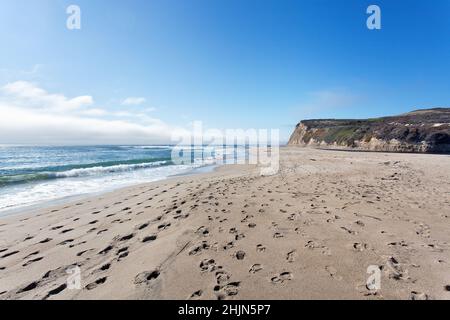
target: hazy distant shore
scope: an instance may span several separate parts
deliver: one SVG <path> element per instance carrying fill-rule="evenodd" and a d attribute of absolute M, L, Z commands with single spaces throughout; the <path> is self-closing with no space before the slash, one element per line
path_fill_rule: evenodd
<path fill-rule="evenodd" d="M 448 270 L 450 261 L 450 235 L 448 231 L 450 199 L 450 157 L 437 155 L 349 152 L 290 147 L 281 149 L 281 165 L 279 174 L 261 177 L 256 166 L 239 165 L 223 166 L 212 172 L 173 177 L 166 180 L 138 185 L 65 203 L 0 218 L 0 299 L 324 299 L 450 299 Z M 369 266 L 381 266 L 381 287 L 377 292 L 366 288 Z M 72 290 L 66 286 L 67 269 L 78 265 L 81 272 L 81 290 Z"/>

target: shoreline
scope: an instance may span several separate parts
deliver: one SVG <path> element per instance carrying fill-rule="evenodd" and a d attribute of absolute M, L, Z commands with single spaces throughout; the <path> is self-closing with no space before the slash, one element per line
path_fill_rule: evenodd
<path fill-rule="evenodd" d="M 128 189 L 178 178 L 215 172 L 228 164 L 211 164 L 195 168 L 185 173 L 172 175 L 159 180 L 144 182 L 127 186 L 114 188 L 93 193 L 89 193 L 74 195 L 47 201 L 40 203 L 28 205 L 21 207 L 0 211 L 0 219 L 4 217 L 27 214 L 27 213 L 36 212 L 84 200 L 86 200 L 122 190 L 126 190 Z M 381 154 L 414 155 L 439 156 L 450 156 L 450 154 L 442 153 L 428 153 L 406 152 L 391 152 L 371 150 L 358 150 L 348 149 L 311 147 L 293 146 L 282 146 L 279 148 L 287 148 L 309 150 L 317 150 L 333 152 L 376 153 Z"/>
<path fill-rule="evenodd" d="M 132 184 L 128 186 L 116 187 L 111 189 L 107 189 L 102 191 L 72 195 L 59 198 L 51 200 L 46 200 L 42 202 L 28 205 L 20 206 L 15 208 L 7 209 L 0 210 L 0 218 L 20 214 L 31 212 L 35 212 L 57 206 L 62 206 L 68 203 L 85 200 L 90 198 L 99 196 L 123 189 L 126 189 L 157 182 L 168 180 L 173 178 L 180 177 L 188 176 L 212 172 L 222 165 L 206 165 L 201 167 L 195 168 L 185 173 L 177 174 L 169 176 L 168 177 L 153 181 L 144 182 L 136 184 Z"/>
<path fill-rule="evenodd" d="M 280 172 L 273 176 L 260 176 L 257 166 L 239 165 L 220 166 L 212 172 L 179 177 L 137 185 L 81 200 L 21 214 L 0 218 L 0 299 L 245 299 L 450 299 L 448 268 L 450 264 L 450 237 L 447 228 L 450 217 L 443 209 L 450 206 L 450 158 L 419 154 L 357 153 L 286 147 L 280 150 Z M 381 266 L 381 290 L 371 292 L 366 286 L 368 266 Z M 67 289 L 67 268 L 80 267 L 81 290 Z"/>

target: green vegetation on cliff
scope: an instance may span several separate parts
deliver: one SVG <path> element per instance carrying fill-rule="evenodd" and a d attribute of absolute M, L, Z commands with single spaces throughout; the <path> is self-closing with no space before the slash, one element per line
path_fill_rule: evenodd
<path fill-rule="evenodd" d="M 297 126 L 289 141 L 289 145 L 334 146 L 340 147 L 355 148 L 366 150 L 412 152 L 450 152 L 450 108 L 437 108 L 418 110 L 397 116 L 360 120 L 348 119 L 336 120 L 338 119 L 307 120 L 301 121 Z"/>

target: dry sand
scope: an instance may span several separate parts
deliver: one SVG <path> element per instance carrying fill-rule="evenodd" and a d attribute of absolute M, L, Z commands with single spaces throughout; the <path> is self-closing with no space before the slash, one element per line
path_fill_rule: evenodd
<path fill-rule="evenodd" d="M 283 148 L 281 152 L 281 168 L 279 174 L 261 178 L 258 168 L 249 166 L 225 166 L 213 173 L 184 177 L 129 188 L 60 206 L 0 218 L 0 299 L 317 299 L 450 299 L 450 156 L 327 151 L 297 148 Z M 370 265 L 381 266 L 381 290 L 375 293 L 366 289 L 367 269 Z M 81 269 L 82 290 L 66 289 L 67 268 L 77 264 Z"/>

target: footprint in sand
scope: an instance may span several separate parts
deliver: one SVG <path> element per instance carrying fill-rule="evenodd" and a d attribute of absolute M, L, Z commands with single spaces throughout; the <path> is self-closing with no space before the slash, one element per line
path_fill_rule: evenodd
<path fill-rule="evenodd" d="M 196 245 L 193 249 L 189 251 L 189 255 L 195 255 L 200 254 L 203 250 L 207 250 L 210 249 L 210 245 L 205 241 L 202 241 L 202 243 L 198 245 Z"/>
<path fill-rule="evenodd" d="M 315 250 L 320 249 L 322 254 L 330 256 L 331 255 L 331 251 L 328 247 L 319 244 L 314 241 L 310 240 L 310 242 L 309 240 L 305 246 L 305 247 L 311 249 L 311 250 Z"/>
<path fill-rule="evenodd" d="M 217 271 L 215 274 L 216 281 L 218 285 L 222 284 L 228 281 L 230 278 L 231 277 L 230 274 L 223 270 L 219 270 L 221 271 Z"/>
<path fill-rule="evenodd" d="M 156 270 L 143 272 L 139 274 L 135 277 L 134 283 L 137 285 L 145 284 L 148 285 L 152 284 L 160 275 L 160 272 L 157 268 Z"/>
<path fill-rule="evenodd" d="M 18 251 L 14 251 L 7 253 L 1 256 L 0 258 L 5 258 L 16 254 L 20 252 Z"/>
<path fill-rule="evenodd" d="M 282 284 L 285 282 L 292 280 L 293 276 L 290 272 L 283 272 L 271 278 L 271 282 L 274 284 Z"/>
<path fill-rule="evenodd" d="M 37 262 L 43 259 L 45 257 L 39 257 L 28 261 L 21 266 L 25 267 L 35 262 Z"/>
<path fill-rule="evenodd" d="M 222 247 L 224 251 L 225 250 L 228 250 L 234 247 L 234 242 L 229 242 Z"/>
<path fill-rule="evenodd" d="M 236 242 L 237 241 L 242 239 L 245 238 L 245 234 L 241 233 L 242 234 L 236 234 L 235 237 Z"/>
<path fill-rule="evenodd" d="M 118 260 L 119 262 L 122 258 L 123 259 L 129 255 L 128 248 L 129 247 L 124 247 L 120 249 L 119 249 L 116 254 L 118 256 Z"/>
<path fill-rule="evenodd" d="M 104 277 L 100 278 L 93 282 L 89 284 L 85 287 L 87 290 L 91 290 L 97 287 L 97 286 L 105 283 L 107 279 L 107 277 Z"/>
<path fill-rule="evenodd" d="M 196 291 L 190 295 L 188 299 L 191 300 L 196 300 L 201 298 L 203 294 L 203 290 L 199 290 L 197 291 Z"/>
<path fill-rule="evenodd" d="M 19 294 L 24 293 L 35 289 L 39 286 L 40 282 L 39 281 L 35 281 L 31 283 L 20 289 L 15 293 Z"/>
<path fill-rule="evenodd" d="M 24 260 L 25 260 L 31 257 L 32 256 L 36 255 L 40 253 L 41 252 L 37 251 L 31 253 L 25 257 L 24 256 Z"/>
<path fill-rule="evenodd" d="M 203 259 L 200 264 L 200 268 L 202 272 L 211 272 L 215 270 L 216 268 L 216 264 L 214 259 Z"/>
<path fill-rule="evenodd" d="M 257 252 L 261 252 L 261 253 L 266 251 L 266 247 L 264 245 L 260 244 L 259 243 L 256 247 Z"/>
<path fill-rule="evenodd" d="M 112 247 L 114 246 L 110 245 L 108 246 L 104 249 L 99 252 L 98 254 L 102 254 L 103 255 L 107 253 L 114 248 Z"/>
<path fill-rule="evenodd" d="M 46 300 L 52 296 L 56 295 L 63 291 L 67 288 L 67 284 L 65 282 L 54 289 L 48 292 L 46 296 L 42 299 Z"/>
<path fill-rule="evenodd" d="M 253 274 L 258 272 L 262 270 L 263 268 L 261 264 L 256 264 L 252 265 L 249 271 L 249 273 L 252 273 Z"/>
<path fill-rule="evenodd" d="M 206 236 L 205 237 L 209 235 L 209 229 L 206 227 L 204 226 L 200 226 L 202 227 L 199 227 L 195 233 L 202 236 Z"/>
<path fill-rule="evenodd" d="M 288 252 L 286 258 L 286 260 L 290 263 L 294 262 L 295 260 L 296 250 L 291 250 L 293 251 Z"/>
<path fill-rule="evenodd" d="M 400 280 L 407 280 L 411 277 L 408 276 L 408 270 L 403 267 L 398 260 L 394 257 L 390 257 L 387 259 L 386 266 L 387 266 L 386 271 L 388 274 L 389 279 Z"/>
<path fill-rule="evenodd" d="M 244 251 L 240 250 L 236 252 L 234 256 L 238 259 L 236 260 L 243 260 L 245 257 L 246 253 Z"/>
<path fill-rule="evenodd" d="M 278 238 L 282 238 L 285 236 L 281 233 L 279 232 L 275 232 L 277 233 L 274 233 L 273 238 L 278 239 Z"/>
<path fill-rule="evenodd" d="M 341 229 L 352 235 L 356 235 L 358 234 L 357 232 L 346 227 L 341 227 Z"/>
<path fill-rule="evenodd" d="M 108 229 L 104 229 L 99 231 L 98 230 L 97 235 L 99 235 L 107 231 L 108 231 Z"/>
<path fill-rule="evenodd" d="M 157 222 L 162 220 L 163 216 L 159 216 L 155 218 L 150 222 Z"/>
<path fill-rule="evenodd" d="M 361 252 L 368 249 L 369 248 L 368 244 L 364 243 L 359 243 L 357 242 L 352 245 L 353 250 Z"/>
<path fill-rule="evenodd" d="M 88 249 L 90 250 L 85 250 L 77 253 L 78 258 L 79 257 L 85 254 L 85 253 L 94 251 L 94 249 Z"/>
<path fill-rule="evenodd" d="M 361 220 L 357 220 L 356 222 L 355 220 L 355 224 L 361 227 L 365 227 L 365 225 Z"/>
<path fill-rule="evenodd" d="M 139 230 L 142 230 L 148 227 L 149 225 L 149 223 L 144 223 L 135 227 Z"/>
<path fill-rule="evenodd" d="M 144 243 L 153 241 L 157 239 L 157 235 L 150 235 L 145 237 L 144 237 L 142 241 Z"/>
<path fill-rule="evenodd" d="M 342 280 L 342 277 L 338 275 L 337 274 L 337 269 L 333 268 L 335 267 L 330 266 L 326 266 L 325 269 L 331 277 L 339 281 Z"/>
<path fill-rule="evenodd" d="M 423 223 L 418 223 L 418 227 L 416 229 L 416 234 L 424 238 L 430 238 L 430 227 L 427 225 Z"/>
<path fill-rule="evenodd" d="M 58 244 L 59 245 L 65 245 L 74 241 L 74 239 L 69 239 L 64 241 L 63 241 Z"/>
<path fill-rule="evenodd" d="M 161 231 L 165 230 L 171 226 L 171 224 L 169 223 L 164 223 L 158 226 L 158 230 Z"/>
<path fill-rule="evenodd" d="M 115 238 L 118 238 L 119 241 L 127 241 L 133 238 L 134 236 L 133 232 L 132 234 L 127 235 L 122 237 L 118 236 Z"/>
<path fill-rule="evenodd" d="M 412 291 L 410 295 L 410 299 L 413 300 L 430 300 L 430 296 L 425 293 L 421 292 Z"/>
<path fill-rule="evenodd" d="M 214 287 L 214 291 L 216 292 L 217 299 L 219 300 L 223 300 L 227 298 L 228 297 L 237 295 L 239 291 L 240 282 L 230 282 L 223 286 L 218 285 Z"/>
<path fill-rule="evenodd" d="M 99 268 L 99 271 L 105 271 L 109 269 L 110 269 L 111 265 L 111 263 L 107 263 L 105 264 Z"/>
<path fill-rule="evenodd" d="M 388 243 L 388 246 L 393 247 L 408 247 L 408 243 L 402 240 L 401 241 L 393 242 Z"/>

